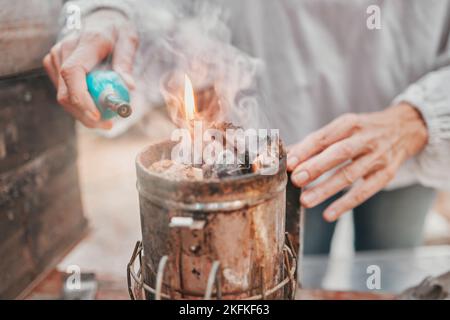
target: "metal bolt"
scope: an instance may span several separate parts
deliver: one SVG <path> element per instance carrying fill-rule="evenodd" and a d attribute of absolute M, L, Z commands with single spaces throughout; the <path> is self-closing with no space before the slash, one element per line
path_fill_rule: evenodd
<path fill-rule="evenodd" d="M 178 227 L 191 227 L 194 222 L 194 221 L 192 217 L 172 217 L 169 224 L 169 227 L 175 228 Z"/>

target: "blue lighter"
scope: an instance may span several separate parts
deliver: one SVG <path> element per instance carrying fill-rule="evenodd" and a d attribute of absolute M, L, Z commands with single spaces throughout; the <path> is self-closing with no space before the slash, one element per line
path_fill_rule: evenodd
<path fill-rule="evenodd" d="M 129 92 L 121 77 L 116 72 L 109 70 L 97 70 L 89 73 L 86 78 L 88 90 L 96 105 L 101 114 L 102 119 L 108 120 L 118 115 L 125 118 L 131 115 L 132 111 L 130 104 Z"/>

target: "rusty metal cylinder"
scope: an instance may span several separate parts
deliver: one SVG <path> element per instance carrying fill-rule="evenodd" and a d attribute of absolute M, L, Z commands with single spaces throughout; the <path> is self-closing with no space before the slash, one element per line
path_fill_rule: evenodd
<path fill-rule="evenodd" d="M 264 297 L 275 299 L 286 298 L 283 290 L 270 291 L 286 277 L 284 262 L 286 191 L 287 176 L 285 154 L 281 159 L 277 173 L 273 175 L 250 174 L 213 180 L 170 180 L 162 175 L 147 170 L 151 164 L 162 159 L 169 159 L 174 142 L 166 141 L 151 145 L 138 154 L 136 161 L 137 175 L 137 186 L 139 194 L 143 250 L 142 270 L 145 282 L 172 299 L 190 299 L 203 298 L 213 279 L 216 285 L 211 293 L 211 298 L 234 299 L 243 299 L 262 293 Z M 156 298 L 151 293 L 147 298 Z"/>

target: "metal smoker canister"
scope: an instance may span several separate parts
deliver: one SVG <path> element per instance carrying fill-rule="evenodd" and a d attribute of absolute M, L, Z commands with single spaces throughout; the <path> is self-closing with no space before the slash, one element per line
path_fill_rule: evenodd
<path fill-rule="evenodd" d="M 273 175 L 250 174 L 216 180 L 191 181 L 185 180 L 170 180 L 147 169 L 153 162 L 169 158 L 174 142 L 166 141 L 151 145 L 140 153 L 136 158 L 137 178 L 137 186 L 139 193 L 143 251 L 144 255 L 141 263 L 144 282 L 148 285 L 147 298 L 158 298 L 184 299 L 207 298 L 237 299 L 254 298 L 284 298 L 291 294 L 279 284 L 286 278 L 294 285 L 294 275 L 286 271 L 285 239 L 286 156 L 281 159 L 277 173 Z M 289 263 L 295 266 L 295 258 Z M 213 281 L 215 286 L 211 288 Z"/>

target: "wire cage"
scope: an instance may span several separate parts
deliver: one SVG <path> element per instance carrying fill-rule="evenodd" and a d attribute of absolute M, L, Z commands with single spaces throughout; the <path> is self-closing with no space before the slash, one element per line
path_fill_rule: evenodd
<path fill-rule="evenodd" d="M 241 298 L 241 293 L 237 293 L 224 295 L 221 284 L 222 272 L 219 260 L 213 261 L 207 280 L 206 289 L 203 295 L 197 294 L 195 298 L 204 300 L 219 299 L 263 300 L 279 292 L 284 299 L 294 299 L 295 294 L 297 287 L 297 257 L 292 244 L 286 232 L 285 243 L 283 249 L 284 258 L 283 265 L 284 278 L 273 287 L 267 288 L 262 280 L 260 286 L 255 290 L 255 294 Z M 146 265 L 143 265 L 143 249 L 142 242 L 138 241 L 135 247 L 132 255 L 130 261 L 127 266 L 127 278 L 129 295 L 132 300 L 141 300 L 154 298 L 155 300 L 170 299 L 182 299 L 186 296 L 193 297 L 193 292 L 183 292 L 183 290 L 175 290 L 168 285 L 164 283 L 164 273 L 169 261 L 169 256 L 164 256 L 160 259 L 154 281 L 155 285 L 153 287 L 145 281 L 143 269 Z M 169 288 L 165 290 L 162 288 Z"/>

